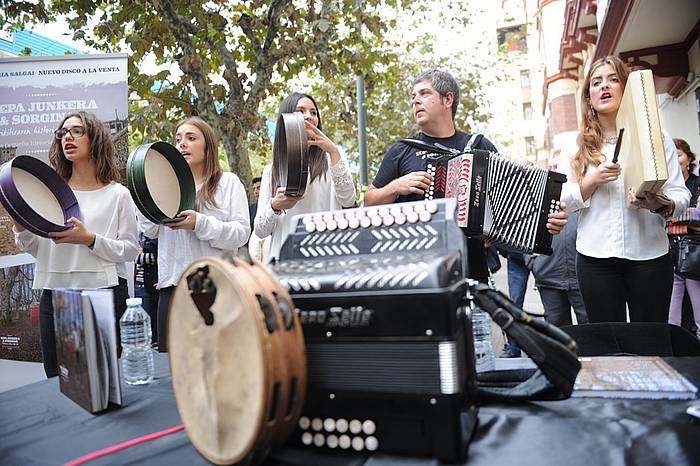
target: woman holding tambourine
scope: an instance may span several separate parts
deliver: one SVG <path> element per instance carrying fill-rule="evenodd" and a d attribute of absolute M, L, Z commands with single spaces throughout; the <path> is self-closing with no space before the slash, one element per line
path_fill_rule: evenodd
<path fill-rule="evenodd" d="M 277 174 L 287 168 L 268 165 L 263 170 L 262 181 L 258 203 L 258 210 L 255 220 L 255 234 L 262 239 L 272 235 L 268 259 L 278 259 L 283 240 L 286 236 L 287 220 L 293 215 L 342 209 L 355 206 L 356 188 L 347 161 L 342 157 L 338 148 L 322 131 L 321 118 L 316 102 L 310 95 L 294 92 L 280 104 L 279 115 L 299 112 L 303 115 L 309 149 L 308 157 L 309 173 L 303 197 L 288 195 Z M 272 164 L 279 164 L 284 158 L 277 155 L 285 148 L 280 148 L 276 137 Z M 278 122 L 277 132 L 285 130 Z"/>
<path fill-rule="evenodd" d="M 633 154 L 620 153 L 621 163 L 616 163 L 615 154 L 618 132 L 616 120 L 629 74 L 627 66 L 617 57 L 604 57 L 591 65 L 583 84 L 581 97 L 582 127 L 579 137 L 579 149 L 572 157 L 564 152 L 559 166 L 568 179 L 562 193 L 562 198 L 572 211 L 580 211 L 577 239 L 577 272 L 580 288 L 590 322 L 626 322 L 626 306 L 631 321 L 667 322 L 673 279 L 673 266 L 665 229 L 665 220 L 687 208 L 690 195 L 684 185 L 672 139 L 663 133 L 663 148 L 669 176 L 658 194 L 638 193 L 636 198 L 630 199 L 625 187 L 621 166 L 625 163 L 634 163 Z"/>
<path fill-rule="evenodd" d="M 693 173 L 696 157 L 687 142 L 682 139 L 673 139 L 677 150 L 678 159 L 685 184 L 691 194 L 690 207 L 688 215 L 683 215 L 669 219 L 667 227 L 673 255 L 677 262 L 679 245 L 683 238 L 692 235 L 696 238 L 700 238 L 698 232 L 692 229 L 692 225 L 697 222 L 698 209 L 696 208 L 698 196 L 700 192 L 700 177 Z M 698 337 L 700 338 L 700 280 L 682 277 L 678 270 L 674 275 L 672 297 L 669 311 L 668 322 L 680 326 L 682 320 L 684 296 L 687 291 L 690 300 Z"/>
<path fill-rule="evenodd" d="M 229 251 L 234 255 L 247 242 L 250 232 L 247 196 L 243 185 L 234 173 L 221 171 L 218 156 L 218 142 L 212 127 L 200 117 L 190 117 L 177 124 L 175 138 L 176 146 L 189 165 L 196 187 L 196 210 L 184 210 L 177 215 L 183 219 L 174 223 L 154 224 L 138 212 L 139 229 L 149 238 L 158 238 L 158 285 L 159 291 L 158 314 L 158 344 L 160 353 L 167 351 L 167 317 L 171 296 L 183 271 L 196 259 L 206 256 L 221 256 L 222 252 Z"/>
<path fill-rule="evenodd" d="M 43 290 L 40 301 L 40 333 L 44 367 L 48 378 L 58 375 L 51 290 L 64 288 L 81 289 L 112 288 L 117 322 L 125 310 L 125 301 L 128 296 L 125 262 L 133 261 L 138 254 L 136 224 L 133 206 L 129 192 L 125 187 L 115 181 L 118 177 L 113 161 L 114 150 L 110 135 L 103 123 L 93 114 L 81 111 L 66 115 L 60 124 L 49 152 L 49 159 L 56 172 L 68 183 L 79 203 L 81 219 L 73 217 L 66 221 L 73 226 L 65 231 L 49 233 L 49 238 L 43 238 L 25 229 L 16 223 L 14 227 L 16 243 L 21 250 L 37 258 L 33 288 Z"/>

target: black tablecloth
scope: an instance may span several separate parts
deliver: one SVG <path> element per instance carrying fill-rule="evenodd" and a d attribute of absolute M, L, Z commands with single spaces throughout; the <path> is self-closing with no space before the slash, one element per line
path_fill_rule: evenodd
<path fill-rule="evenodd" d="M 684 413 L 689 401 L 588 399 L 577 398 L 563 401 L 516 404 L 489 404 L 480 408 L 478 429 L 470 446 L 467 462 L 470 466 L 481 465 L 535 466 L 550 465 L 700 465 L 700 421 Z M 146 386 L 124 388 L 126 407 L 96 415 L 87 413 L 59 392 L 57 378 L 33 384 L 0 394 L 0 465 L 57 465 L 99 449 L 181 424 L 175 405 L 166 358 L 158 354 L 155 381 Z M 113 455 L 92 461 L 90 465 L 124 465 L 129 464 L 168 465 L 208 465 L 191 445 L 185 432 L 181 432 L 136 446 Z M 273 454 L 266 464 L 275 465 L 351 466 L 438 465 L 437 460 L 392 456 L 384 454 L 364 455 L 341 452 L 323 452 L 301 448 L 286 448 Z M 696 384 L 700 384 L 700 358 L 668 358 L 669 363 Z"/>

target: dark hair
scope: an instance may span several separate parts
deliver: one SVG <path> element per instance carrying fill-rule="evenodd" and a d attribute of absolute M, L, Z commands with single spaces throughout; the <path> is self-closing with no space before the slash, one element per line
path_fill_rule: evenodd
<path fill-rule="evenodd" d="M 328 168 L 328 160 L 323 150 L 317 146 L 309 146 L 309 184 L 311 184 L 315 179 L 325 175 Z M 317 112 L 318 122 L 317 128 L 322 131 L 322 121 L 318 106 L 313 98 L 309 94 L 294 92 L 282 101 L 279 110 L 279 116 L 283 113 L 293 113 L 297 111 L 297 102 L 303 98 L 307 98 L 312 101 Z M 274 167 L 283 158 L 278 155 L 283 148 L 277 147 L 276 140 L 273 149 L 273 167 L 271 181 L 271 196 L 274 196 L 281 183 L 276 174 L 286 170 L 286 167 Z M 280 131 L 284 128 L 277 127 L 275 131 Z"/>
<path fill-rule="evenodd" d="M 597 113 L 592 107 L 590 101 L 590 82 L 595 71 L 599 68 L 606 65 L 612 66 L 616 73 L 624 91 L 630 71 L 626 64 L 616 56 L 607 56 L 595 61 L 590 67 L 582 86 L 580 105 L 582 114 L 582 127 L 578 137 L 579 148 L 572 160 L 572 171 L 577 183 L 584 178 L 588 164 L 592 163 L 597 166 L 603 161 L 604 157 L 600 150 L 603 143 L 603 133 Z"/>
<path fill-rule="evenodd" d="M 215 133 L 212 127 L 203 119 L 197 116 L 191 116 L 179 122 L 175 128 L 175 133 L 183 125 L 188 124 L 196 127 L 203 133 L 205 144 L 205 158 L 203 174 L 205 180 L 202 187 L 196 194 L 196 200 L 197 206 L 201 208 L 206 205 L 214 207 L 218 207 L 214 197 L 221 177 L 223 172 L 220 165 L 218 157 L 218 141 Z"/>
<path fill-rule="evenodd" d="M 263 177 L 257 176 L 252 179 L 252 184 L 254 184 L 258 182 L 261 182 L 262 178 Z"/>
<path fill-rule="evenodd" d="M 66 121 L 71 118 L 76 117 L 80 119 L 90 142 L 90 158 L 95 162 L 95 176 L 102 183 L 107 184 L 119 178 L 114 162 L 114 147 L 109 132 L 103 123 L 93 113 L 78 111 L 66 115 L 57 128 L 62 128 Z M 62 141 L 54 138 L 49 150 L 49 161 L 60 176 L 68 181 L 72 175 L 72 162 L 68 160 L 63 152 Z"/>
<path fill-rule="evenodd" d="M 454 77 L 450 73 L 436 69 L 432 69 L 423 72 L 418 75 L 413 82 L 412 87 L 424 81 L 430 81 L 434 89 L 444 98 L 451 92 L 453 96 L 453 102 L 451 107 L 453 121 L 454 119 L 459 105 L 460 89 L 458 84 Z"/>
<path fill-rule="evenodd" d="M 689 172 L 693 172 L 695 167 L 696 155 L 692 151 L 688 143 L 683 139 L 677 138 L 673 139 L 675 145 L 677 149 L 681 150 L 688 156 L 689 160 Z"/>

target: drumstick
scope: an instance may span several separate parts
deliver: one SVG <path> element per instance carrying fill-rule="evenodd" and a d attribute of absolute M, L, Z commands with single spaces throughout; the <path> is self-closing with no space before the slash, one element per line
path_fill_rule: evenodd
<path fill-rule="evenodd" d="M 621 146 L 622 138 L 624 132 L 624 128 L 623 128 L 619 130 L 618 138 L 616 144 L 612 161 L 612 163 L 617 163 L 618 158 Z"/>

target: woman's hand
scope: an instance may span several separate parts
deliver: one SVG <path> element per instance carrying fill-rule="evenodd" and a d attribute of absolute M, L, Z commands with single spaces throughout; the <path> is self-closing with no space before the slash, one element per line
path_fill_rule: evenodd
<path fill-rule="evenodd" d="M 197 212 L 193 210 L 185 210 L 176 215 L 179 217 L 185 217 L 184 219 L 178 222 L 169 223 L 163 224 L 171 229 L 180 230 L 194 230 L 196 224 Z"/>
<path fill-rule="evenodd" d="M 294 196 L 286 195 L 285 192 L 286 187 L 278 187 L 276 194 L 270 201 L 272 209 L 277 212 L 290 209 L 294 207 L 304 196 Z"/>
<path fill-rule="evenodd" d="M 310 146 L 317 146 L 330 155 L 331 159 L 331 164 L 334 165 L 340 158 L 340 153 L 335 143 L 328 138 L 324 133 L 309 121 L 305 120 L 305 126 L 307 134 L 307 141 Z"/>
<path fill-rule="evenodd" d="M 81 244 L 86 246 L 90 246 L 94 245 L 96 235 L 85 227 L 83 223 L 75 217 L 72 217 L 66 222 L 74 226 L 66 231 L 48 233 L 50 238 L 57 244 Z"/>
<path fill-rule="evenodd" d="M 598 185 L 610 182 L 616 180 L 620 176 L 621 172 L 621 166 L 617 163 L 608 162 L 604 162 L 599 165 L 596 168 L 591 174 L 594 182 Z"/>
<path fill-rule="evenodd" d="M 653 193 L 646 191 L 641 195 L 636 195 L 634 199 L 630 202 L 631 206 L 652 211 L 656 211 L 665 207 L 664 211 L 668 211 L 673 212 L 672 206 L 675 206 L 675 202 L 662 193 Z"/>

